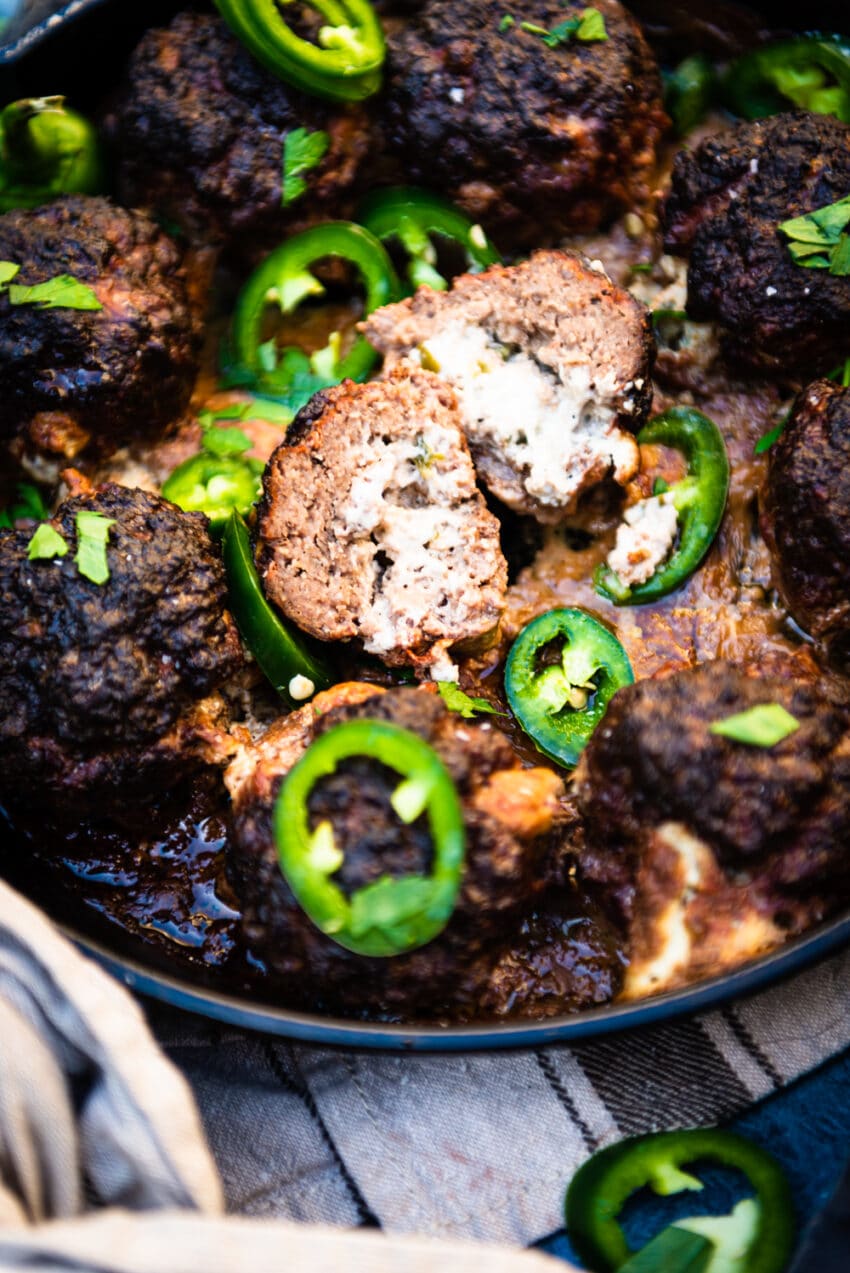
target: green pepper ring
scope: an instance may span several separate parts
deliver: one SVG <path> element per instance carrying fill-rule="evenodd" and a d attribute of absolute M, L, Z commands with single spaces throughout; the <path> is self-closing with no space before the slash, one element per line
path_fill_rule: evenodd
<path fill-rule="evenodd" d="M 335 727 L 319 737 L 285 777 L 274 807 L 273 826 L 281 871 L 300 906 L 319 929 L 343 948 L 371 957 L 387 957 L 420 947 L 439 935 L 451 917 L 460 887 L 465 851 L 465 831 L 460 802 L 451 779 L 436 752 L 418 736 L 389 722 L 357 720 Z M 313 838 L 309 824 L 308 797 L 319 779 L 333 773 L 341 760 L 359 755 L 373 757 L 418 786 L 434 847 L 434 864 L 431 876 L 384 877 L 356 891 L 349 899 L 329 877 L 336 868 L 318 867 L 312 858 Z M 382 923 L 358 924 L 358 909 L 363 914 L 377 897 L 383 912 Z M 416 894 L 411 907 L 411 884 Z"/>
<path fill-rule="evenodd" d="M 656 601 L 682 585 L 699 566 L 714 541 L 725 511 L 730 479 L 729 463 L 724 441 L 716 425 L 706 416 L 693 408 L 678 406 L 670 408 L 650 421 L 637 436 L 638 445 L 660 444 L 679 450 L 688 462 L 688 475 L 670 488 L 669 493 L 679 516 L 680 530 L 679 545 L 646 582 L 628 588 L 609 567 L 601 562 L 594 572 L 593 581 L 597 592 L 616 605 L 636 605 Z"/>
<path fill-rule="evenodd" d="M 569 1236 L 585 1263 L 603 1273 L 617 1269 L 634 1254 L 617 1219 L 629 1196 L 654 1180 L 659 1181 L 658 1193 L 671 1194 L 686 1186 L 664 1188 L 663 1173 L 702 1159 L 740 1170 L 754 1187 L 760 1210 L 758 1230 L 747 1254 L 746 1273 L 782 1273 L 792 1252 L 794 1239 L 794 1211 L 790 1188 L 783 1173 L 771 1155 L 741 1136 L 720 1129 L 688 1129 L 679 1131 L 628 1138 L 597 1153 L 580 1168 L 570 1184 L 565 1200 L 565 1217 Z"/>
<path fill-rule="evenodd" d="M 476 226 L 463 212 L 447 200 L 417 187 L 400 186 L 375 191 L 364 199 L 357 211 L 358 221 L 382 243 L 399 236 L 399 231 L 406 219 L 426 236 L 441 235 L 459 244 L 464 249 L 469 272 L 476 273 L 502 261 L 501 256 L 485 236 L 482 243 L 475 240 L 474 233 Z"/>
<path fill-rule="evenodd" d="M 577 608 L 556 608 L 532 620 L 517 637 L 509 653 L 505 669 L 505 689 L 511 711 L 540 751 L 565 767 L 574 767 L 593 732 L 603 717 L 612 696 L 620 688 L 633 682 L 634 676 L 628 657 L 619 641 L 592 616 Z M 542 676 L 537 667 L 537 655 L 543 647 L 561 638 L 565 639 L 562 659 L 564 672 L 572 671 L 571 685 L 587 683 L 601 671 L 603 675 L 593 694 L 592 706 L 563 713 L 565 707 L 555 708 L 543 695 Z"/>
<path fill-rule="evenodd" d="M 305 271 L 310 264 L 329 256 L 336 256 L 351 262 L 357 267 L 366 290 L 365 310 L 367 314 L 395 299 L 399 292 L 399 285 L 391 262 L 380 242 L 366 230 L 352 222 L 339 221 L 317 225 L 289 239 L 265 258 L 246 282 L 237 299 L 233 320 L 233 352 L 237 366 L 249 374 L 257 391 L 263 393 L 263 372 L 260 353 L 261 325 L 269 294 L 289 278 Z M 358 337 L 349 353 L 337 366 L 339 379 L 364 380 L 377 362 L 378 354 L 364 337 Z"/>
<path fill-rule="evenodd" d="M 296 35 L 284 20 L 275 0 L 215 0 L 217 8 L 236 35 L 273 74 L 308 93 L 331 100 L 352 101 L 361 100 L 379 91 L 386 48 L 380 20 L 368 0 L 308 0 L 309 6 L 326 19 L 330 28 L 344 31 L 350 38 L 338 48 L 322 47 Z"/>
<path fill-rule="evenodd" d="M 37 207 L 63 194 L 76 193 L 93 194 L 102 189 L 105 181 L 101 151 L 95 128 L 87 119 L 66 107 L 62 96 L 23 99 L 10 103 L 0 113 L 0 211 Z"/>
<path fill-rule="evenodd" d="M 174 469 L 161 487 L 162 495 L 186 511 L 203 511 L 209 519 L 213 533 L 220 533 L 234 509 L 245 515 L 258 499 L 259 476 L 262 466 L 241 456 L 215 456 L 200 452 L 184 461 Z M 214 498 L 206 495 L 206 489 L 211 481 L 222 478 L 230 480 L 232 491 L 223 502 L 216 502 Z M 193 498 L 198 488 L 204 488 L 205 494 L 199 501 Z"/>

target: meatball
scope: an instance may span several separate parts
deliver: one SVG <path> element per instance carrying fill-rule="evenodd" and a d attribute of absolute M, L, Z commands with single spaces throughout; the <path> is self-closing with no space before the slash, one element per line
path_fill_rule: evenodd
<path fill-rule="evenodd" d="M 517 513 L 531 514 L 543 523 L 558 523 L 575 510 L 580 494 L 612 473 L 623 484 L 636 473 L 640 456 L 633 436 L 649 409 L 652 391 L 650 376 L 654 348 L 648 311 L 597 268 L 571 252 L 541 251 L 519 266 L 492 268 L 481 275 L 462 275 L 447 294 L 421 287 L 414 297 L 376 311 L 362 324 L 369 341 L 386 356 L 386 367 L 422 364 L 449 382 L 459 394 L 464 426 L 478 473 L 493 495 Z"/>
<path fill-rule="evenodd" d="M 382 690 L 354 683 L 334 688 L 279 724 L 232 764 L 225 777 L 234 801 L 232 871 L 242 905 L 245 938 L 296 996 L 349 1014 L 369 1011 L 389 1014 L 456 1015 L 471 1007 L 503 950 L 505 930 L 515 930 L 517 915 L 545 886 L 543 862 L 559 832 L 561 778 L 548 769 L 522 769 L 508 742 L 490 722 L 472 723 L 448 711 L 437 694 L 427 688 Z M 417 733 L 437 751 L 459 790 L 467 832 L 466 865 L 456 909 L 444 932 L 423 948 L 391 958 L 368 958 L 348 951 L 320 932 L 300 909 L 280 871 L 271 830 L 272 807 L 284 775 L 316 735 L 352 719 L 385 720 Z M 348 893 L 384 875 L 430 872 L 431 840 L 421 821 L 403 827 L 389 805 L 389 796 L 401 780 L 397 774 L 366 758 L 352 758 L 317 784 L 308 800 L 312 823 L 331 819 L 336 843 L 346 856 L 336 881 Z M 505 795 L 512 774 L 517 783 L 534 784 L 535 821 L 512 817 L 513 802 L 505 798 L 501 818 L 493 810 L 492 789 L 495 782 Z"/>
<path fill-rule="evenodd" d="M 506 245 L 552 243 L 568 232 L 593 230 L 616 213 L 646 197 L 660 139 L 666 126 L 658 67 L 637 23 L 616 0 L 599 1 L 608 39 L 589 42 L 573 39 L 552 48 L 518 20 L 503 30 L 504 4 L 499 0 L 473 0 L 461 5 L 445 0 L 427 0 L 414 18 L 389 34 L 389 69 L 384 108 L 387 146 L 404 163 L 407 179 L 438 186 Z M 548 31 L 582 14 L 584 5 L 558 0 L 539 0 L 522 11 L 523 19 Z"/>
<path fill-rule="evenodd" d="M 850 751 L 847 710 L 820 684 L 787 676 L 761 677 L 724 662 L 712 662 L 661 679 L 640 681 L 615 695 L 576 772 L 577 795 L 588 841 L 579 874 L 598 883 L 628 918 L 632 960 L 626 988 L 643 994 L 667 981 L 714 972 L 783 939 L 786 930 L 809 926 L 850 894 L 850 861 L 846 848 L 850 827 Z M 768 702 L 782 706 L 799 722 L 797 730 L 771 748 L 750 745 L 710 733 L 710 724 Z"/>
<path fill-rule="evenodd" d="M 66 500 L 50 523 L 67 542 L 67 554 L 50 560 L 28 560 L 32 531 L 0 531 L 0 768 L 5 795 L 16 801 L 49 800 L 58 806 L 93 807 L 108 793 L 126 799 L 155 794 L 204 761 L 220 762 L 228 744 L 218 725 L 224 707 L 216 692 L 241 663 L 241 645 L 227 609 L 223 566 L 202 514 L 186 513 L 156 495 L 108 484 L 94 494 Z M 109 578 L 95 585 L 79 571 L 76 559 L 78 513 L 92 510 L 112 520 L 106 551 Z"/>
<path fill-rule="evenodd" d="M 109 453 L 135 435 L 156 433 L 181 413 L 189 401 L 199 365 L 200 331 L 190 305 L 180 255 L 173 241 L 145 214 L 120 208 L 101 197 L 68 196 L 36 210 L 13 211 L 0 216 L 0 259 L 22 264 L 14 282 L 29 286 L 66 274 L 91 288 L 102 308 L 96 310 L 9 303 L 8 294 L 0 295 L 0 391 L 4 400 L 2 435 L 17 437 L 16 447 L 67 462 L 85 453 Z"/>
<path fill-rule="evenodd" d="M 107 127 L 119 156 L 118 183 L 123 200 L 161 210 L 198 239 L 220 241 L 247 234 L 253 246 L 276 243 L 294 220 L 324 219 L 339 212 L 370 144 L 363 107 L 332 105 L 300 93 L 263 68 L 217 15 L 183 12 L 168 27 L 148 30 L 130 60 L 126 85 Z M 298 128 L 328 133 L 328 148 L 316 166 L 303 173 L 308 190 L 288 207 L 282 205 L 284 142 Z"/>
<path fill-rule="evenodd" d="M 268 597 L 303 629 L 324 640 L 356 640 L 390 665 L 413 665 L 441 680 L 458 678 L 447 651 L 458 642 L 489 637 L 498 624 L 506 589 L 506 566 L 499 547 L 498 523 L 478 490 L 453 391 L 429 373 L 420 370 L 363 386 L 347 382 L 318 394 L 301 414 L 266 468 L 259 522 L 258 559 Z"/>
<path fill-rule="evenodd" d="M 843 199 L 850 188 L 850 127 L 830 116 L 794 112 L 742 124 L 677 155 L 665 212 L 667 250 L 689 258 L 687 312 L 693 320 L 716 320 L 725 330 L 725 349 L 729 357 L 745 366 L 763 370 L 819 372 L 828 370 L 846 351 L 850 312 L 850 278 L 796 264 L 789 251 L 787 238 L 778 228 L 781 223 Z"/>
<path fill-rule="evenodd" d="M 772 551 L 774 578 L 792 615 L 802 627 L 844 662 L 850 654 L 850 390 L 825 379 L 813 383 L 799 396 L 782 433 L 769 451 L 769 468 L 762 499 L 761 529 Z"/>

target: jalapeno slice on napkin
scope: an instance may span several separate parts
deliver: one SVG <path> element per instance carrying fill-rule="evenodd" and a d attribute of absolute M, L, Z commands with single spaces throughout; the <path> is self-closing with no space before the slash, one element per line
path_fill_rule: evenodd
<path fill-rule="evenodd" d="M 237 300 L 232 325 L 231 353 L 235 364 L 227 371 L 230 379 L 287 406 L 294 414 L 319 390 L 349 379 L 362 382 L 376 365 L 378 354 L 364 337 L 358 337 L 345 357 L 341 355 L 339 335 L 335 332 L 326 347 L 308 357 L 299 347 L 277 348 L 274 341 L 262 341 L 262 329 L 267 307 L 275 303 L 283 315 L 293 314 L 306 299 L 323 295 L 325 287 L 310 269 L 322 260 L 333 256 L 353 265 L 365 289 L 365 310 L 367 314 L 399 297 L 399 285 L 391 262 L 380 242 L 364 228 L 351 222 L 340 221 L 317 225 L 287 240 L 261 263 L 245 284 Z"/>
<path fill-rule="evenodd" d="M 415 734 L 387 722 L 360 720 L 339 725 L 318 738 L 285 778 L 275 804 L 273 826 L 281 870 L 301 908 L 324 934 L 348 950 L 367 956 L 390 957 L 427 944 L 441 932 L 451 917 L 460 887 L 465 851 L 465 831 L 459 798 L 449 774 L 434 750 Z M 386 875 L 348 895 L 330 878 L 341 868 L 345 856 L 335 843 L 333 826 L 328 820 L 311 829 L 308 806 L 310 793 L 322 778 L 333 773 L 341 762 L 352 757 L 370 757 L 400 775 L 401 780 L 389 800 L 399 819 L 408 825 L 425 815 L 433 844 L 433 868 L 430 876 L 415 874 L 394 878 Z"/>
<path fill-rule="evenodd" d="M 741 1171 L 755 1191 L 755 1197 L 739 1205 L 730 1217 L 700 1217 L 677 1222 L 674 1228 L 709 1236 L 739 1219 L 739 1229 L 749 1228 L 739 1265 L 725 1264 L 726 1268 L 740 1267 L 741 1273 L 782 1273 L 792 1252 L 794 1232 L 793 1205 L 789 1184 L 773 1157 L 744 1137 L 719 1129 L 691 1129 L 629 1138 L 596 1153 L 576 1173 L 567 1192 L 565 1211 L 568 1234 L 582 1258 L 599 1273 L 620 1269 L 633 1255 L 618 1219 L 629 1197 L 645 1186 L 662 1196 L 703 1188 L 700 1178 L 682 1169 L 701 1160 Z M 659 1273 L 667 1266 L 658 1264 Z"/>
<path fill-rule="evenodd" d="M 594 572 L 594 586 L 599 594 L 618 605 L 635 605 L 658 600 L 683 584 L 698 567 L 707 553 L 717 533 L 725 510 L 729 484 L 729 464 L 724 441 L 716 425 L 709 418 L 693 408 L 676 406 L 669 409 L 652 420 L 639 432 L 637 440 L 640 445 L 662 445 L 681 451 L 687 462 L 687 476 L 669 488 L 663 497 L 675 507 L 679 528 L 679 542 L 667 559 L 647 581 L 631 586 L 626 586 L 609 566 L 601 563 Z"/>
<path fill-rule="evenodd" d="M 514 642 L 506 662 L 505 685 L 508 702 L 515 717 L 540 751 L 564 766 L 573 767 L 607 709 L 611 697 L 620 688 L 634 681 L 631 665 L 622 645 L 602 624 L 580 609 L 558 608 L 543 614 L 526 626 Z"/>
<path fill-rule="evenodd" d="M 381 83 L 381 69 L 385 56 L 385 41 L 380 21 L 369 0 L 310 0 L 308 7 L 325 20 L 317 32 L 317 43 L 296 33 L 284 15 L 285 7 L 273 0 L 216 0 L 217 8 L 234 33 L 273 74 L 307 93 L 327 99 L 347 101 L 361 100 L 377 92 Z"/>
<path fill-rule="evenodd" d="M 227 578 L 230 606 L 239 631 L 262 671 L 291 709 L 310 698 L 316 691 L 327 688 L 335 682 L 328 666 L 309 648 L 303 635 L 294 630 L 274 611 L 265 597 L 255 564 L 247 527 L 240 513 L 233 511 L 226 523 L 222 541 L 222 552 Z"/>
<path fill-rule="evenodd" d="M 104 178 L 100 148 L 94 127 L 82 116 L 66 107 L 61 96 L 22 99 L 7 105 L 0 114 L 0 211 L 37 207 L 63 194 L 76 193 L 94 193 L 102 188 Z"/>
<path fill-rule="evenodd" d="M 423 284 L 437 290 L 447 290 L 448 280 L 437 268 L 437 253 L 433 238 L 447 240 L 460 249 L 466 271 L 474 274 L 501 261 L 501 256 L 489 241 L 481 226 L 474 223 L 450 202 L 417 187 L 399 187 L 375 192 L 364 201 L 358 212 L 359 222 L 382 243 L 399 242 L 408 260 L 404 272 L 412 290 Z"/>
<path fill-rule="evenodd" d="M 732 64 L 725 79 L 724 97 L 731 110 L 747 119 L 758 119 L 797 107 L 818 114 L 830 114 L 850 124 L 850 39 L 839 36 L 805 35 L 771 43 L 748 52 Z"/>

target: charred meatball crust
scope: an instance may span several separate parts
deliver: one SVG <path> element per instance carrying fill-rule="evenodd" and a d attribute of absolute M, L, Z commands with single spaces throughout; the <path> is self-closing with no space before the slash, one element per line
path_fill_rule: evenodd
<path fill-rule="evenodd" d="M 448 293 L 422 288 L 411 298 L 375 311 L 361 324 L 370 342 L 385 355 L 385 367 L 427 365 L 458 392 L 466 434 L 479 476 L 494 495 L 516 513 L 533 515 L 540 523 L 558 523 L 575 510 L 580 494 L 613 472 L 616 481 L 625 482 L 638 470 L 639 454 L 633 435 L 649 410 L 654 346 L 649 313 L 641 303 L 576 253 L 541 250 L 521 264 L 458 277 Z"/>
<path fill-rule="evenodd" d="M 625 880 L 637 861 L 646 831 L 673 821 L 709 846 L 726 872 L 745 872 L 770 886 L 804 893 L 807 888 L 824 887 L 847 891 L 850 875 L 846 845 L 850 827 L 850 751 L 847 744 L 848 713 L 814 682 L 752 675 L 724 661 L 715 661 L 659 679 L 642 680 L 616 693 L 577 770 L 577 795 L 591 849 L 584 867 L 591 872 L 611 867 L 612 877 L 625 866 Z M 773 747 L 750 746 L 709 732 L 709 724 L 765 703 L 781 704 L 798 722 L 798 729 Z"/>
<path fill-rule="evenodd" d="M 241 645 L 227 606 L 223 566 L 202 514 L 185 513 L 161 497 L 109 484 L 90 496 L 71 499 L 62 504 L 50 524 L 64 537 L 69 551 L 61 559 L 28 561 L 30 531 L 0 532 L 0 766 L 8 796 L 23 802 L 45 799 L 84 806 L 111 790 L 126 798 L 145 791 L 155 773 L 157 784 L 169 786 L 220 744 L 216 731 L 220 704 L 210 697 L 241 664 Z M 75 561 L 77 512 L 91 510 L 114 520 L 107 545 L 108 580 L 101 586 L 82 576 Z"/>
<path fill-rule="evenodd" d="M 414 18 L 389 33 L 388 75 L 384 113 L 388 149 L 404 162 L 406 179 L 438 186 L 505 245 L 553 242 L 568 232 L 589 231 L 647 196 L 658 144 L 666 128 L 658 69 L 636 21 L 614 0 L 599 0 L 609 39 L 586 43 L 574 39 L 553 49 L 516 21 L 508 30 L 499 30 L 506 9 L 500 0 L 475 0 L 459 5 L 450 0 L 426 0 Z M 583 4 L 538 0 L 521 17 L 548 30 L 582 13 Z"/>
<path fill-rule="evenodd" d="M 735 362 L 757 370 L 824 372 L 847 353 L 850 324 L 850 278 L 833 276 L 828 270 L 807 268 L 794 262 L 779 224 L 844 198 L 850 188 L 850 127 L 831 116 L 794 112 L 743 124 L 677 155 L 665 212 L 667 250 L 689 258 L 687 312 L 695 321 L 717 321 L 725 330 L 725 351 Z"/>
<path fill-rule="evenodd" d="M 428 372 L 418 371 L 362 386 L 348 381 L 316 396 L 267 464 L 259 516 L 258 561 L 268 597 L 302 628 L 323 640 L 355 640 L 391 665 L 412 665 L 443 679 L 456 677 L 446 651 L 457 642 L 488 638 L 498 624 L 506 589 L 506 567 L 499 545 L 498 521 L 487 509 L 477 487 L 453 392 Z"/>
<path fill-rule="evenodd" d="M 179 416 L 188 403 L 199 367 L 200 330 L 190 305 L 180 253 L 172 240 L 146 214 L 121 208 L 101 197 L 69 196 L 35 210 L 12 211 L 0 216 L 0 258 L 22 264 L 15 282 L 30 286 L 67 273 L 91 288 L 103 308 L 97 311 L 10 304 L 7 294 L 0 295 L 0 392 L 3 398 L 2 433 L 9 437 L 26 432 L 25 447 L 75 460 L 86 450 L 107 454 L 136 435 L 152 435 Z"/>
<path fill-rule="evenodd" d="M 294 715 L 271 746 L 259 745 L 253 759 L 235 761 L 227 780 L 234 797 L 232 872 L 242 906 L 245 937 L 294 995 L 345 1013 L 380 1012 L 392 1015 L 457 1015 L 472 1009 L 504 947 L 505 933 L 514 931 L 519 913 L 544 886 L 543 861 L 559 831 L 560 778 L 549 770 L 523 770 L 507 740 L 489 722 L 471 723 L 448 711 L 437 694 L 425 688 L 387 691 L 353 685 L 332 690 L 325 700 L 342 699 L 325 710 L 321 698 Z M 459 790 L 467 831 L 466 867 L 457 906 L 445 931 L 425 947 L 390 959 L 367 958 L 344 949 L 320 932 L 300 909 L 279 869 L 272 833 L 272 809 L 284 775 L 315 735 L 353 719 L 382 719 L 419 734 L 436 750 Z M 354 890 L 386 873 L 429 872 L 431 849 L 427 827 L 399 828 L 388 801 L 399 776 L 366 759 L 352 759 L 315 787 L 309 802 L 312 822 L 329 818 L 346 860 L 337 877 L 343 889 Z M 536 781 L 536 820 L 523 826 L 497 816 L 487 802 L 493 788 L 511 777 L 520 782 Z"/>
<path fill-rule="evenodd" d="M 800 395 L 778 440 L 770 447 L 768 473 L 762 497 L 761 529 L 771 549 L 774 578 L 792 615 L 801 626 L 845 663 L 850 655 L 850 390 L 825 379 L 813 383 Z"/>
<path fill-rule="evenodd" d="M 297 92 L 259 64 L 216 14 L 183 12 L 168 27 L 149 30 L 131 57 L 125 89 L 107 127 L 119 156 L 118 185 L 124 201 L 160 209 L 198 239 L 220 242 L 247 235 L 252 243 L 275 244 L 295 220 L 302 222 L 342 214 L 345 197 L 371 144 L 362 107 L 331 105 Z M 309 190 L 288 208 L 282 206 L 283 151 L 286 136 L 298 128 L 327 132 L 330 145 L 318 165 L 305 174 Z"/>

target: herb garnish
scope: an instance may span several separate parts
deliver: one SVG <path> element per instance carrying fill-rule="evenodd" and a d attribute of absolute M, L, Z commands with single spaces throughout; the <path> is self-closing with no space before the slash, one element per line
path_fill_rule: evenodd
<path fill-rule="evenodd" d="M 29 483 L 20 482 L 16 485 L 16 501 L 0 511 L 0 528 L 13 529 L 18 520 L 45 521 L 49 516 L 49 510 L 38 488 Z"/>
<path fill-rule="evenodd" d="M 293 417 L 292 411 L 275 400 L 252 396 L 247 401 L 231 403 L 219 408 L 205 410 L 200 413 L 198 419 L 203 430 L 207 430 L 219 421 L 243 421 L 251 419 L 259 419 L 266 422 L 286 426 L 290 423 Z"/>
<path fill-rule="evenodd" d="M 800 726 L 799 721 L 778 703 L 769 703 L 759 705 L 747 710 L 714 722 L 709 727 L 709 732 L 752 746 L 770 748 L 795 732 Z"/>
<path fill-rule="evenodd" d="M 330 143 L 329 133 L 320 130 L 311 132 L 302 127 L 293 130 L 285 135 L 283 152 L 282 205 L 286 207 L 304 194 L 308 187 L 307 183 L 302 174 L 317 166 L 328 150 Z"/>
<path fill-rule="evenodd" d="M 11 282 L 18 274 L 22 267 L 14 262 L 0 261 L 0 293 L 5 291 L 12 306 L 34 304 L 46 309 L 101 310 L 103 307 L 92 288 L 69 275 L 64 274 L 30 286 L 21 285 Z"/>
<path fill-rule="evenodd" d="M 779 422 L 768 432 L 763 435 L 755 444 L 754 453 L 759 455 L 765 452 L 776 442 L 783 432 L 791 413 L 787 412 Z M 826 378 L 835 382 L 846 388 L 850 388 L 850 356 L 844 362 L 829 372 Z"/>
<path fill-rule="evenodd" d="M 95 511 L 81 510 L 76 514 L 77 552 L 74 559 L 80 574 L 94 583 L 100 585 L 106 582 L 110 576 L 106 552 L 110 528 L 116 524 L 115 520 Z"/>
<path fill-rule="evenodd" d="M 574 39 L 584 43 L 605 41 L 609 39 L 603 15 L 598 9 L 590 7 L 585 9 L 577 16 L 566 20 L 551 29 L 527 22 L 520 23 L 520 28 L 531 34 L 539 35 L 548 47 L 554 48 L 567 43 Z M 500 25 L 500 30 L 506 29 Z"/>
<path fill-rule="evenodd" d="M 505 13 L 498 24 L 498 29 L 500 33 L 503 33 L 510 29 L 515 23 L 514 17 L 510 14 Z"/>
<path fill-rule="evenodd" d="M 788 248 L 796 263 L 806 268 L 827 269 L 832 275 L 845 277 L 850 275 L 850 195 L 802 216 L 781 223 L 778 228 L 789 239 Z"/>
<path fill-rule="evenodd" d="M 58 557 L 64 557 L 68 551 L 68 546 L 65 540 L 57 530 L 46 521 L 37 528 L 29 542 L 27 553 L 28 560 L 52 559 Z"/>
<path fill-rule="evenodd" d="M 463 718 L 470 719 L 477 713 L 505 715 L 497 710 L 485 697 L 471 697 L 464 692 L 453 682 L 439 681 L 437 685 L 441 698 L 449 710 L 459 713 Z"/>

